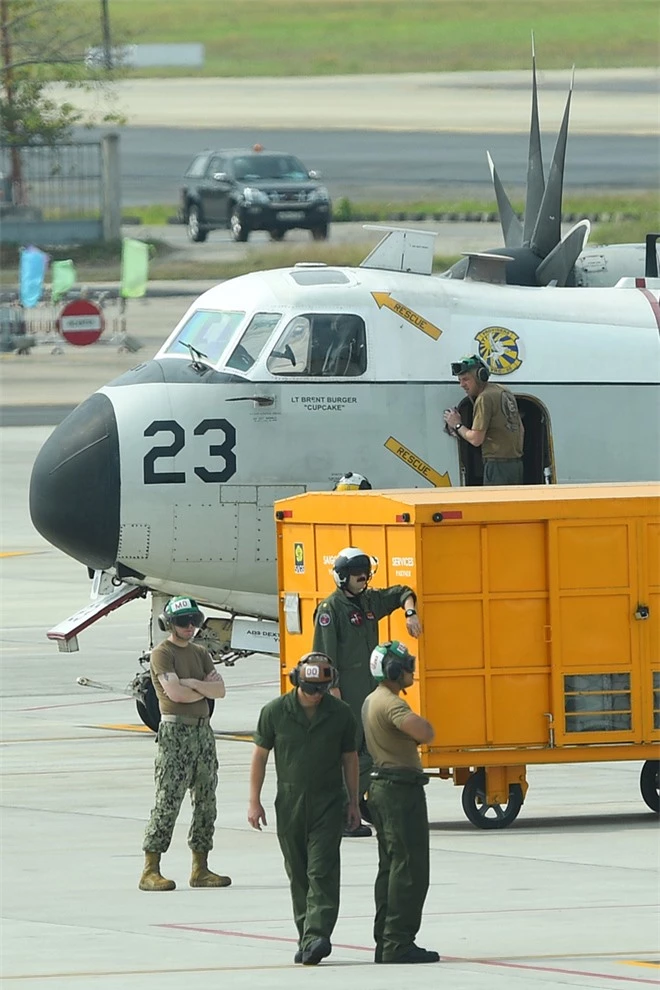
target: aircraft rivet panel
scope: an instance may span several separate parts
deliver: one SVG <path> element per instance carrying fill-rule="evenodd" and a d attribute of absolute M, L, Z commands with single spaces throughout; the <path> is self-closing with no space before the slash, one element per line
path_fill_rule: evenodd
<path fill-rule="evenodd" d="M 237 562 L 238 540 L 238 504 L 180 504 L 174 506 L 174 525 L 172 555 L 172 561 L 176 563 L 190 562 L 214 562 L 233 563 Z"/>
<path fill-rule="evenodd" d="M 249 503 L 253 504 L 257 502 L 257 494 L 258 488 L 254 485 L 224 485 L 220 487 L 220 501 L 223 503 Z"/>
<path fill-rule="evenodd" d="M 151 527 L 147 524 L 132 523 L 121 525 L 117 555 L 117 559 L 121 561 L 134 560 L 146 560 L 149 556 L 151 533 Z"/>

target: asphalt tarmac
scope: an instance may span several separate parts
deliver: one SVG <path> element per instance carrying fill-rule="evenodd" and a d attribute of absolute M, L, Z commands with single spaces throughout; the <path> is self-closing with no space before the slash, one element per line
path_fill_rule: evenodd
<path fill-rule="evenodd" d="M 640 765 L 634 762 L 530 768 L 528 798 L 517 821 L 502 833 L 477 831 L 462 815 L 459 791 L 447 782 L 431 782 L 426 790 L 430 810 L 432 881 L 418 943 L 441 952 L 442 963 L 410 970 L 372 964 L 373 885 L 377 856 L 375 839 L 344 840 L 342 902 L 332 955 L 313 972 L 294 965 L 295 935 L 285 875 L 274 830 L 273 771 L 269 770 L 264 793 L 269 825 L 261 835 L 246 823 L 250 734 L 261 706 L 278 692 L 277 663 L 257 656 L 223 671 L 229 691 L 213 715 L 220 761 L 219 810 L 211 866 L 232 876 L 234 885 L 224 890 L 189 890 L 186 839 L 191 809 L 185 804 L 163 870 L 178 883 L 175 893 L 151 894 L 138 891 L 142 835 L 152 800 L 153 735 L 142 728 L 131 699 L 76 686 L 79 674 L 123 687 L 137 670 L 137 656 L 146 644 L 147 602 L 132 602 L 80 635 L 80 654 L 61 654 L 44 638 L 47 629 L 88 601 L 89 583 L 85 568 L 48 546 L 32 529 L 26 505 L 30 466 L 49 429 L 26 427 L 0 430 L 3 547 L 0 565 L 2 672 L 2 982 L 29 990 L 192 990 L 205 988 L 291 990 L 312 980 L 318 989 L 383 990 L 409 985 L 421 990 L 545 990 L 570 986 L 609 990 L 657 985 L 660 969 L 658 937 L 658 822 L 642 802 L 638 786 Z"/>
<path fill-rule="evenodd" d="M 465 72 L 270 79 L 196 78 L 127 80 L 116 84 L 112 108 L 125 116 L 128 126 L 120 128 L 123 205 L 126 213 L 135 205 L 177 202 L 181 178 L 194 155 L 205 148 L 232 148 L 255 144 L 300 155 L 306 166 L 320 171 L 333 199 L 412 201 L 472 196 L 493 198 L 485 151 L 490 151 L 509 193 L 519 195 L 525 184 L 531 100 L 531 71 Z M 572 102 L 565 185 L 567 191 L 651 189 L 657 187 L 658 165 L 659 74 L 657 69 L 582 70 L 577 66 Z M 538 75 L 541 130 L 547 172 L 571 79 L 571 71 L 542 71 L 542 56 Z M 100 113 L 99 94 L 53 87 L 53 98 L 72 101 L 89 113 Z M 80 131 L 83 141 L 99 135 L 100 131 Z"/>

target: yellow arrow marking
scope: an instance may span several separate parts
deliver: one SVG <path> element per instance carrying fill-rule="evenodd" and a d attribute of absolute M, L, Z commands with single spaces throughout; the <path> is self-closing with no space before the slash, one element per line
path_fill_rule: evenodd
<path fill-rule="evenodd" d="M 451 487 L 451 483 L 448 472 L 441 474 L 434 469 L 393 437 L 389 437 L 384 446 L 393 453 L 424 478 L 429 481 L 436 487 Z"/>
<path fill-rule="evenodd" d="M 420 315 L 403 304 L 392 298 L 390 292 L 371 292 L 372 295 L 379 308 L 386 307 L 405 320 L 431 337 L 436 340 L 440 337 L 443 331 Z"/>

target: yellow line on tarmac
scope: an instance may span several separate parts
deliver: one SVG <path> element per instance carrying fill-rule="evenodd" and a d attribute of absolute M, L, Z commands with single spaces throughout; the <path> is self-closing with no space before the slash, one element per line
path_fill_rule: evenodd
<path fill-rule="evenodd" d="M 645 967 L 660 969 L 660 961 L 653 961 L 631 960 L 620 960 L 621 964 L 627 965 Z"/>
<path fill-rule="evenodd" d="M 44 550 L 40 551 L 8 551 L 0 552 L 0 558 L 13 557 L 27 555 L 35 555 L 42 554 L 48 552 Z"/>

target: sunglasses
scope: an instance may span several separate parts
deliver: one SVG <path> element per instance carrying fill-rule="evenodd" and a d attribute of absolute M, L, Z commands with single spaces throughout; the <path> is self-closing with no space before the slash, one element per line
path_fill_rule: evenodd
<path fill-rule="evenodd" d="M 202 620 L 201 616 L 181 615 L 172 618 L 172 621 L 175 626 L 182 628 L 186 628 L 192 625 L 198 628 L 202 625 Z"/>
<path fill-rule="evenodd" d="M 303 692 L 308 695 L 325 694 L 329 690 L 330 684 L 328 683 L 323 684 L 319 683 L 300 682 L 300 686 Z"/>

